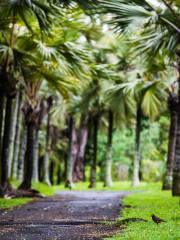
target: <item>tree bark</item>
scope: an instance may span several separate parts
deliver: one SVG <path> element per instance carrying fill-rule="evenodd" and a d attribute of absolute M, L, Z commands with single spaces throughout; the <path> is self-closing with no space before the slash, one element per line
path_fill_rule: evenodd
<path fill-rule="evenodd" d="M 0 152 L 1 154 L 2 146 L 2 142 L 3 138 L 2 140 L 3 134 L 3 129 L 4 125 L 3 127 L 4 121 L 5 106 L 5 97 L 3 93 L 1 93 L 0 98 Z"/>
<path fill-rule="evenodd" d="M 4 122 L 5 108 L 5 100 L 6 100 L 4 95 L 1 91 L 0 100 L 0 156 L 2 156 L 2 151 L 3 135 Z M 1 175 L 2 171 L 1 172 L 2 165 L 1 167 L 2 162 L 0 160 L 0 179 L 1 179 Z M 1 180 L 0 181 L 1 183 Z"/>
<path fill-rule="evenodd" d="M 108 115 L 108 119 L 109 124 L 108 129 L 108 134 L 106 154 L 106 160 L 105 173 L 105 177 L 104 186 L 111 187 L 113 185 L 112 178 L 112 146 L 113 130 L 113 113 L 110 109 Z"/>
<path fill-rule="evenodd" d="M 27 144 L 27 129 L 25 125 L 24 127 L 24 123 L 23 123 L 21 131 L 20 142 L 20 148 L 18 156 L 18 161 L 17 172 L 17 176 L 18 180 L 21 180 L 22 182 L 23 178 L 24 162 L 26 150 Z"/>
<path fill-rule="evenodd" d="M 178 85 L 179 89 L 178 90 L 178 101 L 177 118 L 177 124 L 176 139 L 175 156 L 173 171 L 173 181 L 172 192 L 173 196 L 180 196 L 180 60 L 178 63 L 179 76 L 178 81 Z"/>
<path fill-rule="evenodd" d="M 8 167 L 10 146 L 10 139 L 11 135 L 12 123 L 13 107 L 13 98 L 9 97 L 7 97 L 6 107 L 5 120 L 4 128 L 3 141 L 2 149 L 1 162 L 1 167 L 2 165 L 1 172 L 1 184 L 4 189 L 5 189 L 9 186 L 8 175 Z"/>
<path fill-rule="evenodd" d="M 34 182 L 38 182 L 39 180 L 39 169 L 38 171 L 39 163 L 39 130 L 40 129 L 36 128 L 35 133 L 35 140 L 34 145 L 35 143 L 34 149 L 33 164 L 33 175 L 32 179 Z"/>
<path fill-rule="evenodd" d="M 18 103 L 18 96 L 16 96 L 16 101 L 13 101 L 13 108 L 14 110 L 11 117 L 11 123 L 12 121 L 11 127 L 11 131 L 10 129 L 11 133 L 9 143 L 9 149 L 8 166 L 8 177 L 9 179 L 12 175 L 13 163 L 14 149 L 15 135 L 17 119 Z"/>
<path fill-rule="evenodd" d="M 77 147 L 76 149 L 75 144 L 77 141 L 77 136 L 74 127 L 74 120 L 72 116 L 70 114 L 69 119 L 69 140 L 68 155 L 67 159 L 66 174 L 66 178 L 65 187 L 67 187 L 71 189 L 73 186 L 73 172 L 74 160 L 76 156 L 77 152 Z"/>
<path fill-rule="evenodd" d="M 51 161 L 50 166 L 50 179 L 51 185 L 54 185 L 54 177 L 55 165 L 54 161 Z"/>
<path fill-rule="evenodd" d="M 93 128 L 94 126 L 93 131 L 93 160 L 91 168 L 91 172 L 90 183 L 89 188 L 95 188 L 96 186 L 96 176 L 97 160 L 97 141 L 98 135 L 99 119 L 99 115 L 98 113 L 94 116 L 93 117 Z"/>
<path fill-rule="evenodd" d="M 58 165 L 57 174 L 57 179 L 56 184 L 59 185 L 61 183 L 62 177 L 61 164 Z"/>
<path fill-rule="evenodd" d="M 17 179 L 18 173 L 18 160 L 20 148 L 20 136 L 21 132 L 22 118 L 21 110 L 22 98 L 22 94 L 23 93 L 19 92 L 17 102 L 18 107 L 17 112 L 16 131 L 15 129 L 14 149 L 13 158 L 12 174 L 11 177 Z"/>
<path fill-rule="evenodd" d="M 78 141 L 77 141 L 78 146 L 77 155 L 75 159 L 73 175 L 74 182 L 81 181 L 85 180 L 84 179 L 84 164 L 85 158 L 84 160 L 88 136 L 87 121 L 83 115 L 81 118 L 80 129 L 78 137 Z"/>
<path fill-rule="evenodd" d="M 34 145 L 35 136 L 36 124 L 32 122 L 29 122 L 27 125 L 27 145 L 25 157 L 24 166 L 24 170 L 23 181 L 19 187 L 19 189 L 27 190 L 31 188 L 32 179 L 33 167 L 33 161 L 34 147 L 35 143 Z"/>
<path fill-rule="evenodd" d="M 175 155 L 176 134 L 177 124 L 177 114 L 173 106 L 175 103 L 176 105 L 176 98 L 172 96 L 169 96 L 169 106 L 171 115 L 170 118 L 170 123 L 169 136 L 168 151 L 166 167 L 166 172 L 164 177 L 162 189 L 164 190 L 168 190 L 172 189 L 173 168 L 173 167 Z"/>
<path fill-rule="evenodd" d="M 45 149 L 44 164 L 44 182 L 48 185 L 50 186 L 51 185 L 49 173 L 49 161 L 50 145 L 50 113 L 48 112 L 47 120 L 46 135 L 46 145 Z"/>
<path fill-rule="evenodd" d="M 140 183 L 139 175 L 140 161 L 141 156 L 140 147 L 140 142 L 141 126 L 141 118 L 142 114 L 141 112 L 141 108 L 139 105 L 137 108 L 136 119 L 136 123 L 135 140 L 135 155 L 133 169 L 133 174 L 132 185 L 134 186 L 138 186 Z"/>

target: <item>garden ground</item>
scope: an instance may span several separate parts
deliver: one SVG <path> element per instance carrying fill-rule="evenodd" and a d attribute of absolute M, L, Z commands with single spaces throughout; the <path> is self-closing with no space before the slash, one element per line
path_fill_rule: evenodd
<path fill-rule="evenodd" d="M 98 183 L 96 191 L 104 190 L 99 194 L 93 191 L 83 192 L 78 190 L 87 190 L 87 185 L 76 184 L 75 191 L 64 192 L 63 186 L 50 188 L 41 184 L 33 185 L 45 194 L 52 195 L 59 190 L 60 195 L 57 197 L 46 198 L 23 206 L 12 211 L 2 210 L 1 217 L 4 222 L 0 228 L 10 231 L 16 226 L 16 231 L 23 234 L 30 232 L 38 234 L 42 232 L 46 229 L 45 233 L 46 237 L 40 239 L 53 239 L 48 236 L 47 231 L 56 234 L 56 240 L 60 234 L 68 232 L 74 236 L 74 229 L 80 235 L 80 239 L 102 239 L 102 237 L 115 235 L 109 239 L 115 240 L 128 239 L 137 240 L 135 239 L 150 240 L 173 240 L 180 239 L 180 213 L 179 198 L 171 196 L 170 191 L 161 191 L 161 184 L 154 184 L 142 183 L 140 187 L 133 189 L 130 195 L 124 198 L 122 203 L 129 208 L 124 207 L 116 226 L 108 223 L 117 218 L 120 210 L 119 200 L 126 191 L 132 190 L 131 186 L 129 182 L 115 183 L 110 192 L 103 188 L 102 184 Z M 29 199 L 11 199 L 7 200 L 0 200 L 0 204 L 1 208 L 26 203 Z M 151 213 L 154 213 L 167 221 L 157 226 L 151 219 Z M 141 218 L 147 220 L 147 222 L 130 222 L 125 226 L 121 224 L 121 219 Z M 4 235 L 3 240 L 10 238 L 12 232 Z M 58 214 L 55 225 L 53 224 L 54 218 L 53 212 Z M 37 221 L 37 217 L 46 221 L 44 225 Z M 51 218 L 43 217 L 52 212 Z M 27 222 L 25 222 L 30 220 L 34 227 Z M 26 226 L 23 232 L 21 226 Z M 105 220 L 105 225 L 100 223 Z M 64 223 L 68 221 L 73 224 Z M 63 216 L 68 216 L 65 220 Z M 97 224 L 92 224 L 94 220 Z M 18 212 L 18 218 L 15 217 Z M 68 231 L 71 227 L 72 231 Z M 119 190 L 124 192 L 117 192 Z M 25 216 L 23 215 L 25 211 Z M 18 224 L 16 225 L 16 220 Z M 78 235 L 76 235 L 76 240 Z"/>

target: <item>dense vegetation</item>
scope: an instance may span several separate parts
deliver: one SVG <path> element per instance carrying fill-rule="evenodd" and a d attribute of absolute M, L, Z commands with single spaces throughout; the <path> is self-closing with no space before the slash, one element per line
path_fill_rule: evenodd
<path fill-rule="evenodd" d="M 103 181 L 105 187 L 113 185 L 113 181 L 118 179 L 118 168 L 127 172 L 124 180 L 132 179 L 132 186 L 138 186 L 141 180 L 163 182 L 163 189 L 172 189 L 173 196 L 180 196 L 180 88 L 180 14 L 178 1 L 139 1 L 135 0 L 87 1 L 45 1 L 23 1 L 0 1 L 0 135 L 0 188 L 2 196 L 28 196 L 37 192 L 31 190 L 33 182 L 43 182 L 49 185 L 64 183 L 66 187 L 73 188 L 75 182 L 90 181 L 89 188 L 96 187 L 97 180 Z M 12 188 L 12 183 L 15 179 L 20 182 L 17 191 Z"/>

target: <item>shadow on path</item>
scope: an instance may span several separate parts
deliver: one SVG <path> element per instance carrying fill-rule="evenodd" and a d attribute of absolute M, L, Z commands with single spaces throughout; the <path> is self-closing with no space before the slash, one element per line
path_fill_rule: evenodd
<path fill-rule="evenodd" d="M 0 214 L 0 240 L 85 240 L 99 240 L 113 235 L 120 232 L 120 228 L 114 225 L 113 222 L 119 215 L 121 208 L 120 202 L 122 198 L 128 194 L 128 192 L 107 192 L 98 191 L 100 192 L 92 191 L 65 191 L 61 192 L 58 192 L 56 196 L 49 198 L 38 199 L 38 200 L 22 206 L 10 211 L 2 211 Z M 103 221 L 111 221 L 113 224 L 104 224 Z"/>

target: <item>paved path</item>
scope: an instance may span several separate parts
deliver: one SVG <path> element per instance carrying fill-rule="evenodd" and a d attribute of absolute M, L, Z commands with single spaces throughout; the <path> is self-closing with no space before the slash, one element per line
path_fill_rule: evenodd
<path fill-rule="evenodd" d="M 114 221 L 119 216 L 119 212 L 121 207 L 120 203 L 120 199 L 129 193 L 125 192 L 101 192 L 89 191 L 85 192 L 75 191 L 68 191 L 64 192 L 60 192 L 54 197 L 41 199 L 17 208 L 11 211 L 4 211 L 0 212 L 0 240 L 92 240 L 99 240 L 109 236 L 111 236 L 120 231 L 118 228 L 112 225 L 103 224 L 102 221 Z"/>

